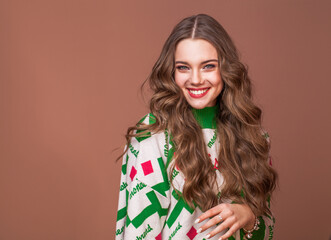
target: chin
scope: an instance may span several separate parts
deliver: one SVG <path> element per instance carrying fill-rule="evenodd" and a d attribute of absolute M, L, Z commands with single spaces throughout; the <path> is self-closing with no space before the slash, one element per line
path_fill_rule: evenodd
<path fill-rule="evenodd" d="M 202 109 L 206 107 L 207 107 L 208 104 L 197 104 L 188 102 L 191 107 L 197 109 Z"/>

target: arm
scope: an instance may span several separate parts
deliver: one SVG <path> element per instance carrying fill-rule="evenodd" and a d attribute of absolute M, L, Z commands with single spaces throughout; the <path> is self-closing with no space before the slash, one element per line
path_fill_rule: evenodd
<path fill-rule="evenodd" d="M 163 160 L 158 150 L 156 139 L 151 135 L 146 138 L 133 138 L 126 154 L 124 155 L 123 160 L 117 219 L 116 230 L 116 240 L 149 239 L 160 239 L 162 230 L 168 210 L 169 204 L 169 184 Z"/>
<path fill-rule="evenodd" d="M 253 236 L 255 240 L 255 238 L 258 240 L 268 239 L 269 240 L 273 239 L 273 232 L 275 221 L 275 217 L 272 215 L 264 215 L 258 217 L 260 223 L 259 225 L 259 229 L 253 232 Z M 270 137 L 267 131 L 263 130 L 262 129 L 262 133 L 263 135 L 266 139 L 270 147 Z M 267 160 L 269 165 L 272 166 L 272 163 L 270 153 L 269 156 Z M 270 205 L 271 197 L 270 195 L 267 200 L 268 206 L 270 210 Z M 241 235 L 243 231 L 241 228 Z"/>
<path fill-rule="evenodd" d="M 242 229 L 250 230 L 254 228 L 255 222 L 255 217 L 252 211 L 248 205 L 242 204 L 236 204 L 222 203 L 211 209 L 207 211 L 198 218 L 196 222 L 201 222 L 209 218 L 211 219 L 201 227 L 201 232 L 206 231 L 206 238 L 207 239 L 212 237 L 216 234 L 223 231 L 228 229 L 228 231 L 223 235 L 221 239 L 223 240 L 227 239 L 232 240 L 242 240 L 247 239 L 245 236 L 245 231 Z M 257 240 L 264 240 L 273 238 L 273 231 L 275 220 L 274 216 L 262 215 L 264 216 L 258 216 L 258 228 L 252 232 L 252 239 Z M 262 132 L 267 141 L 270 142 L 268 132 Z M 205 230 L 207 230 L 212 226 L 218 224 L 218 225 L 213 231 L 209 232 Z M 270 155 L 268 159 L 268 164 L 272 165 Z M 270 196 L 267 201 L 270 210 Z"/>

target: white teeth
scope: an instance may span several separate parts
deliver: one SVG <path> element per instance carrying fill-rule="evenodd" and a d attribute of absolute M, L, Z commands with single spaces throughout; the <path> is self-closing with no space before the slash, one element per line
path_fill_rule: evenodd
<path fill-rule="evenodd" d="M 202 94 L 208 90 L 209 89 L 201 90 L 193 90 L 189 89 L 190 92 L 195 95 L 199 95 Z"/>

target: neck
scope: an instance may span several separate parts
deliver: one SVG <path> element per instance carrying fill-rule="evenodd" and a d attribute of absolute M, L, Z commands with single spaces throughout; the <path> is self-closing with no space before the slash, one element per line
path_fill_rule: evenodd
<path fill-rule="evenodd" d="M 217 105 L 210 107 L 206 107 L 202 109 L 198 109 L 192 108 L 192 112 L 195 118 L 201 127 L 202 128 L 207 128 L 216 129 L 216 118 L 218 114 L 219 109 L 219 105 L 217 103 Z"/>

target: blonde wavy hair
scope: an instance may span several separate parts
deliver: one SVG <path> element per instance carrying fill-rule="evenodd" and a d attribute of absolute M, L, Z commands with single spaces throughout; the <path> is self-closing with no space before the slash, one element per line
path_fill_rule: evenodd
<path fill-rule="evenodd" d="M 267 202 L 276 186 L 277 174 L 273 168 L 268 164 L 270 145 L 261 131 L 261 109 L 253 103 L 251 93 L 251 82 L 247 72 L 247 68 L 240 61 L 235 45 L 223 27 L 213 18 L 204 14 L 198 14 L 184 19 L 175 26 L 163 47 L 162 51 L 149 76 L 144 83 L 148 82 L 153 94 L 150 100 L 150 111 L 155 116 L 156 122 L 150 125 L 138 124 L 129 128 L 126 135 L 127 144 L 129 145 L 132 137 L 136 137 L 147 131 L 157 133 L 167 129 L 172 138 L 176 151 L 173 161 L 172 168 L 177 165 L 184 175 L 186 179 L 181 196 L 192 208 L 194 202 L 204 211 L 218 204 L 225 199 L 230 199 L 235 202 L 248 204 L 256 216 L 271 213 Z M 201 128 L 195 119 L 190 106 L 187 102 L 181 90 L 174 81 L 174 73 L 175 69 L 174 56 L 177 45 L 182 39 L 205 39 L 217 49 L 220 66 L 221 77 L 224 83 L 223 89 L 218 98 L 219 113 L 217 117 L 217 134 L 220 141 L 220 150 L 218 158 L 218 167 L 224 178 L 220 201 L 215 191 L 216 181 L 216 174 L 208 155 Z"/>

